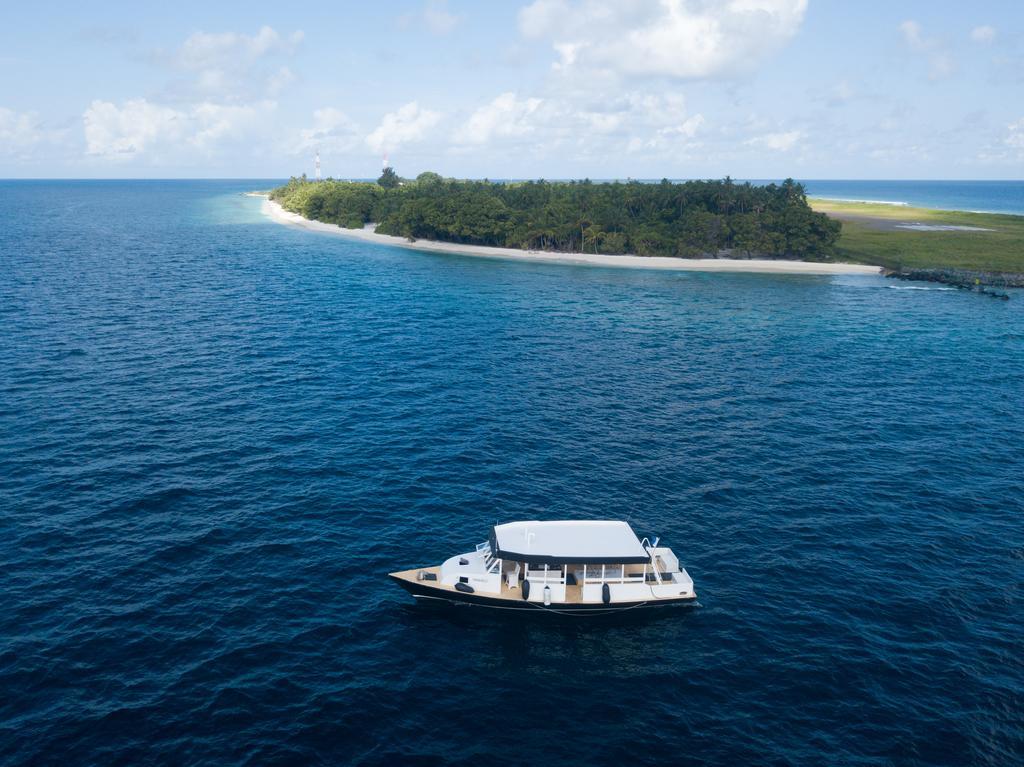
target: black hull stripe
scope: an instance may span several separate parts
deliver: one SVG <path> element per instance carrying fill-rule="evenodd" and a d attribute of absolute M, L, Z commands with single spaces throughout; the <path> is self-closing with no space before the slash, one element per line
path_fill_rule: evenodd
<path fill-rule="evenodd" d="M 589 615 L 621 613 L 630 610 L 678 605 L 696 605 L 696 598 L 671 598 L 623 603 L 617 603 L 613 606 L 601 604 L 553 604 L 549 606 L 524 600 L 512 600 L 446 590 L 396 578 L 402 587 L 416 598 L 506 610 L 525 610 L 540 611 L 558 614 Z"/>

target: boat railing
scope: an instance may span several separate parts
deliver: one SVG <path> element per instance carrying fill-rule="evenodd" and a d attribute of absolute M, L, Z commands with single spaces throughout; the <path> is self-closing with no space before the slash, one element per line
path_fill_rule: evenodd
<path fill-rule="evenodd" d="M 580 570 L 576 571 L 580 585 L 587 584 L 620 583 L 647 583 L 653 577 L 657 583 L 661 583 L 662 578 L 656 566 L 645 564 L 641 572 L 629 572 L 626 565 L 582 565 Z"/>
<path fill-rule="evenodd" d="M 544 568 L 530 569 L 528 565 L 524 578 L 530 579 L 535 582 L 541 583 L 560 584 L 565 582 L 566 571 L 561 567 L 553 568 L 547 565 Z"/>
<path fill-rule="evenodd" d="M 651 558 L 651 567 L 655 580 L 658 584 L 662 584 L 662 576 L 658 567 L 658 555 L 654 552 L 660 541 L 660 537 L 656 536 L 652 543 L 646 536 L 641 543 L 642 547 L 647 551 Z M 647 569 L 645 565 L 644 580 L 647 581 Z"/>

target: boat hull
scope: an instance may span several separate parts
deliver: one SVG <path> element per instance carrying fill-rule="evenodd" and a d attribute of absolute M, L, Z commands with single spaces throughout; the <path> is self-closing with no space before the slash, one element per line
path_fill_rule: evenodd
<path fill-rule="evenodd" d="M 411 580 L 391 574 L 392 579 L 420 602 L 428 603 L 478 607 L 501 610 L 515 610 L 521 612 L 541 612 L 579 617 L 620 614 L 628 612 L 678 606 L 697 606 L 696 596 L 673 598 L 655 599 L 633 602 L 621 602 L 608 604 L 580 603 L 554 603 L 550 605 L 518 599 L 455 591 L 435 584 L 435 582 Z"/>

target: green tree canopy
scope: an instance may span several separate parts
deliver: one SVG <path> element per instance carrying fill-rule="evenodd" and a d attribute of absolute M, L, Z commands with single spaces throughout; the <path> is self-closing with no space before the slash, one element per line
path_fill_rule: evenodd
<path fill-rule="evenodd" d="M 420 173 L 415 182 L 404 184 L 390 167 L 376 183 L 328 181 L 317 184 L 296 177 L 270 195 L 288 209 L 310 218 L 355 228 L 374 221 L 380 233 L 461 243 L 574 252 L 651 255 L 761 257 L 819 259 L 828 258 L 839 235 L 841 224 L 809 208 L 803 186 L 789 178 L 781 184 L 755 185 L 725 180 L 646 183 L 636 181 L 597 183 L 588 180 L 565 182 L 532 181 L 509 183 L 445 179 L 433 172 Z"/>
<path fill-rule="evenodd" d="M 400 184 L 400 179 L 394 169 L 390 167 L 385 167 L 377 182 L 378 185 L 386 189 L 390 189 L 398 187 Z"/>

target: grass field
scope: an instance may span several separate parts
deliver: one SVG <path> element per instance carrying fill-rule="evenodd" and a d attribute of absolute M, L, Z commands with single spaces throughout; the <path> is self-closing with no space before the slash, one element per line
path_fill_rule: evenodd
<path fill-rule="evenodd" d="M 893 269 L 949 268 L 995 272 L 1024 273 L 1024 216 L 935 210 L 893 205 L 810 199 L 812 207 L 842 221 L 842 234 L 836 248 L 836 260 L 880 265 Z M 901 225 L 948 226 L 974 227 L 986 231 L 923 231 L 901 228 Z"/>

